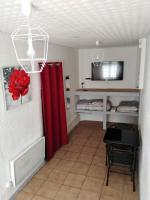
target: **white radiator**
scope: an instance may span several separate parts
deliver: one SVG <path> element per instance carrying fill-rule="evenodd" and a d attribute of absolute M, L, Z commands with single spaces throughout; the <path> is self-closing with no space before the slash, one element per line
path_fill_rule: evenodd
<path fill-rule="evenodd" d="M 43 137 L 39 139 L 34 143 L 26 149 L 19 155 L 14 159 L 10 161 L 10 165 L 11 179 L 14 187 L 21 183 L 25 178 L 32 174 L 40 163 L 42 163 L 45 157 L 45 138 Z"/>

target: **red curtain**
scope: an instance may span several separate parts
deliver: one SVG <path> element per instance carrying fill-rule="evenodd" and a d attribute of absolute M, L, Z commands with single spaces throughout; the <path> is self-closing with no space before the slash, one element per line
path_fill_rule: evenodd
<path fill-rule="evenodd" d="M 50 62 L 46 63 L 44 68 L 41 74 L 42 100 L 43 114 L 44 128 L 44 132 L 46 143 L 46 159 L 48 160 L 52 157 L 54 153 L 60 146 L 68 143 L 67 125 L 66 120 L 66 113 L 65 106 L 64 93 L 63 80 L 62 63 L 60 62 L 54 62 L 52 63 Z"/>

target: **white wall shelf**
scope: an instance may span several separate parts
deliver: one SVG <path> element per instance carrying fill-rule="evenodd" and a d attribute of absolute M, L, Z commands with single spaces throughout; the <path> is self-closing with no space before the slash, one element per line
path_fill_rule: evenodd
<path fill-rule="evenodd" d="M 116 112 L 118 111 L 114 112 L 109 111 L 107 112 L 106 113 L 106 114 L 111 115 L 120 115 L 129 116 L 133 116 L 138 117 L 138 112 Z"/>
<path fill-rule="evenodd" d="M 88 110 L 84 109 L 86 110 L 82 109 L 76 109 L 76 112 L 79 113 L 85 113 L 89 114 L 96 113 L 103 113 L 103 111 L 93 110 Z"/>
<path fill-rule="evenodd" d="M 87 110 L 80 110 L 76 109 L 76 112 L 80 114 L 84 113 L 88 114 L 101 113 L 103 118 L 103 129 L 106 129 L 108 115 L 128 116 L 137 117 L 138 119 L 138 112 L 116 112 L 107 111 L 107 100 L 112 97 L 134 97 L 139 99 L 140 95 L 140 90 L 138 89 L 127 89 L 111 88 L 97 89 L 87 88 L 85 89 L 78 89 L 75 93 L 76 97 L 77 95 L 79 99 L 87 98 L 87 99 L 91 97 L 94 99 L 96 98 L 103 99 L 103 111 Z"/>

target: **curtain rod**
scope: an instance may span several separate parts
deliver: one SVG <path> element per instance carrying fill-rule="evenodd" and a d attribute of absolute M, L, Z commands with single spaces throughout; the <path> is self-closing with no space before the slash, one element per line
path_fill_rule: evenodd
<path fill-rule="evenodd" d="M 52 64 L 59 65 L 63 63 L 61 62 L 46 62 L 44 66 L 49 65 L 54 65 Z M 39 63 L 39 65 L 42 65 L 42 63 Z"/>

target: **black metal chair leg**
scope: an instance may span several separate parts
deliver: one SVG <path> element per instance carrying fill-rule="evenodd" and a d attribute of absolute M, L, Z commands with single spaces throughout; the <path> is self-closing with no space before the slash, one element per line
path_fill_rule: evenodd
<path fill-rule="evenodd" d="M 108 164 L 107 169 L 107 175 L 106 182 L 106 186 L 108 186 L 109 176 L 111 163 L 110 158 L 110 154 L 109 150 L 110 152 L 110 148 L 107 144 L 107 166 Z"/>
<path fill-rule="evenodd" d="M 105 164 L 107 167 L 108 161 L 108 145 L 106 143 L 106 153 Z"/>
<path fill-rule="evenodd" d="M 135 172 L 133 172 L 133 192 L 135 192 Z"/>
<path fill-rule="evenodd" d="M 109 177 L 110 165 L 107 170 L 107 177 L 106 182 L 106 186 L 108 186 Z"/>
<path fill-rule="evenodd" d="M 136 165 L 137 159 L 136 161 L 137 157 L 137 150 L 134 150 L 134 159 L 133 172 L 133 192 L 135 192 L 135 177 Z"/>
<path fill-rule="evenodd" d="M 107 167 L 107 162 L 108 158 L 107 157 L 107 152 L 106 155 L 105 164 Z"/>

